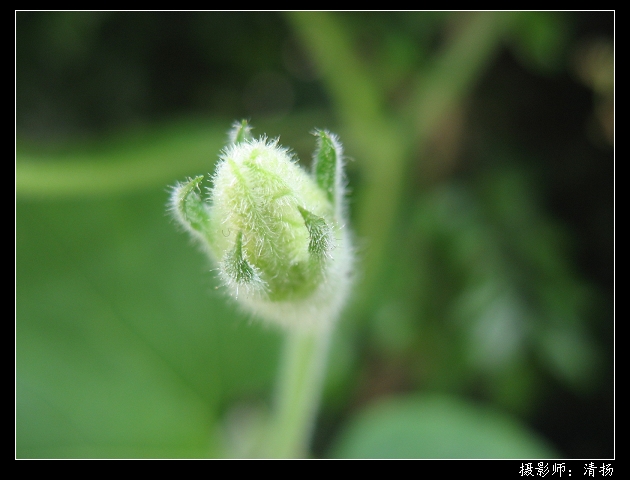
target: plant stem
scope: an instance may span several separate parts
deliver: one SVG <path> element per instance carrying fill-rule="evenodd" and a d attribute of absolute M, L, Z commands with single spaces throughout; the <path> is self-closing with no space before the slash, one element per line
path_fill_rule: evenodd
<path fill-rule="evenodd" d="M 76 142 L 74 147 L 62 148 L 51 145 L 43 151 L 34 144 L 20 142 L 16 149 L 16 174 L 15 181 L 16 195 L 22 198 L 51 198 L 88 197 L 118 194 L 162 187 L 173 178 L 182 176 L 198 170 L 209 168 L 208 151 L 219 151 L 223 143 L 225 135 L 223 124 L 191 122 L 175 122 L 166 126 L 154 126 L 148 133 L 123 133 L 88 144 Z"/>
<path fill-rule="evenodd" d="M 287 17 L 317 63 L 342 123 L 347 146 L 351 146 L 360 162 L 362 186 L 356 193 L 355 231 L 360 238 L 369 238 L 369 246 L 362 254 L 363 271 L 361 287 L 357 289 L 356 305 L 369 305 L 378 281 L 392 231 L 394 231 L 410 160 L 424 158 L 427 139 L 446 113 L 466 97 L 497 52 L 506 34 L 518 17 L 518 12 L 462 12 L 453 14 L 457 27 L 452 29 L 445 46 L 424 70 L 420 72 L 406 106 L 392 111 L 386 100 L 386 93 L 378 85 L 356 52 L 356 40 L 351 36 L 352 29 L 345 27 L 343 15 L 329 12 L 296 11 L 287 13 Z"/>
<path fill-rule="evenodd" d="M 280 372 L 280 382 L 278 386 L 276 402 L 276 411 L 270 427 L 271 437 L 264 447 L 268 457 L 275 458 L 302 458 L 307 455 L 311 436 L 321 396 L 331 328 L 313 331 L 288 331 Z"/>

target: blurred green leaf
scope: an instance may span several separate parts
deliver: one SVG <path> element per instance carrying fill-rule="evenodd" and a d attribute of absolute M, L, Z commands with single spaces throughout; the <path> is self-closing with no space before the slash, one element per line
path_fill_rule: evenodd
<path fill-rule="evenodd" d="M 17 457 L 201 457 L 222 455 L 216 431 L 218 418 L 223 408 L 234 400 L 268 391 L 274 372 L 278 338 L 240 316 L 219 291 L 213 291 L 214 279 L 203 253 L 195 251 L 165 217 L 166 191 L 115 199 L 33 203 L 22 201 L 17 203 L 16 344 L 17 403 L 16 407 Z"/>
<path fill-rule="evenodd" d="M 422 458 L 445 459 L 450 458 L 471 459 L 494 458 L 557 458 L 557 452 L 516 420 L 491 409 L 480 407 L 455 398 L 444 396 L 412 396 L 386 399 L 366 408 L 349 422 L 331 452 L 333 458 Z"/>

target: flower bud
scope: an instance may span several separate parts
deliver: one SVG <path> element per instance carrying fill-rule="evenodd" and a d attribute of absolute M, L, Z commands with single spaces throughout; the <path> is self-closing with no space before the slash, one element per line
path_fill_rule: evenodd
<path fill-rule="evenodd" d="M 334 136 L 324 131 L 315 132 L 320 140 L 312 175 L 302 169 L 288 150 L 265 138 L 252 139 L 249 125 L 243 122 L 235 124 L 230 136 L 232 143 L 222 151 L 213 179 L 209 202 L 202 201 L 197 191 L 202 178 L 198 177 L 174 188 L 171 204 L 177 219 L 206 246 L 218 266 L 219 277 L 239 304 L 259 316 L 291 328 L 312 328 L 328 326 L 338 315 L 348 295 L 352 254 L 341 206 L 343 199 L 341 168 L 342 157 L 340 144 Z"/>

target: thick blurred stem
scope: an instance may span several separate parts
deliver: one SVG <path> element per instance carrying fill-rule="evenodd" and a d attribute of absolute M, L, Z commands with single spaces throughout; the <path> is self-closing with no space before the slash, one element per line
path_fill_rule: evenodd
<path fill-rule="evenodd" d="M 363 265 L 362 285 L 357 291 L 357 304 L 369 305 L 379 278 L 388 246 L 397 221 L 401 200 L 409 174 L 408 168 L 411 161 L 424 155 L 425 144 L 435 126 L 440 124 L 442 117 L 469 93 L 496 53 L 506 32 L 517 17 L 518 12 L 468 12 L 453 14 L 454 19 L 458 20 L 442 50 L 434 58 L 432 65 L 421 72 L 407 106 L 394 111 L 387 105 L 385 93 L 374 80 L 356 52 L 356 41 L 351 35 L 351 29 L 345 28 L 342 15 L 328 12 L 287 12 L 287 17 L 320 69 L 343 126 L 346 146 L 350 146 L 361 167 L 362 184 L 357 194 L 355 224 L 358 237 L 370 240 L 362 253 Z"/>
<path fill-rule="evenodd" d="M 307 458 L 312 433 L 320 401 L 327 360 L 330 333 L 329 329 L 319 331 L 310 332 L 292 331 L 288 332 L 282 361 L 275 408 L 275 415 L 272 421 L 271 430 L 272 436 L 264 447 L 267 458 Z"/>

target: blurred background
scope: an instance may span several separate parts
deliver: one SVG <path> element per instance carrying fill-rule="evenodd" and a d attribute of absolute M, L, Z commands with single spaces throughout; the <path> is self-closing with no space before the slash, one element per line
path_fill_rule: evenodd
<path fill-rule="evenodd" d="M 243 457 L 271 403 L 282 338 L 280 333 L 241 314 L 223 293 L 209 262 L 165 212 L 169 187 L 191 175 L 210 174 L 233 120 L 249 118 L 257 134 L 278 137 L 308 166 L 315 143 L 312 128 L 327 128 L 340 135 L 347 157 L 350 214 L 359 257 L 354 298 L 335 332 L 325 392 L 313 442 L 313 457 L 409 457 L 614 458 L 614 12 L 16 12 L 16 457 Z"/>

